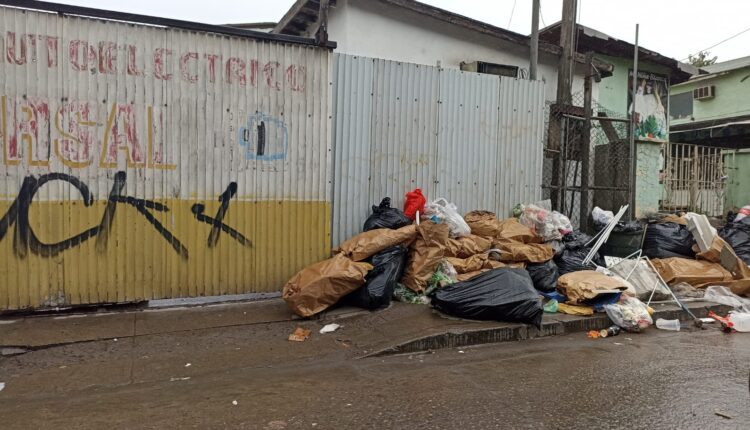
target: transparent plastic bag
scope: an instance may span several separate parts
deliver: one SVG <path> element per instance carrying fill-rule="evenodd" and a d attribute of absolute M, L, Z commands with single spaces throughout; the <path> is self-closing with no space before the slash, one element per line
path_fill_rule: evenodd
<path fill-rule="evenodd" d="M 623 295 L 618 303 L 605 305 L 604 308 L 608 316 L 616 325 L 629 332 L 639 332 L 654 323 L 645 304 L 636 298 L 625 296 Z"/>
<path fill-rule="evenodd" d="M 560 240 L 566 234 L 573 230 L 570 220 L 564 215 L 555 211 L 551 211 L 533 204 L 523 207 L 521 214 L 519 218 L 519 222 L 535 231 L 535 233 L 541 236 L 545 242 L 553 240 Z"/>
<path fill-rule="evenodd" d="M 464 219 L 458 212 L 457 207 L 443 198 L 440 198 L 424 206 L 425 208 L 425 215 L 435 217 L 444 222 L 448 225 L 451 237 L 456 237 L 467 236 L 471 233 L 471 229 Z"/>
<path fill-rule="evenodd" d="M 707 287 L 703 298 L 704 300 L 722 304 L 732 307 L 742 312 L 750 312 L 750 300 L 742 298 L 736 294 L 732 293 L 730 289 L 724 286 L 710 286 Z"/>

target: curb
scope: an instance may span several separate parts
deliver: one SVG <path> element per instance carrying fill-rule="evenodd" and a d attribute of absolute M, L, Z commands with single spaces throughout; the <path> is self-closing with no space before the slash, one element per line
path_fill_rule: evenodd
<path fill-rule="evenodd" d="M 541 330 L 532 325 L 517 323 L 501 323 L 496 327 L 477 329 L 452 329 L 406 341 L 381 350 L 375 351 L 359 358 L 377 357 L 433 351 L 437 350 L 513 341 L 517 341 L 605 329 L 613 324 L 605 313 L 598 313 L 590 317 L 579 317 L 561 314 L 545 314 Z M 686 304 L 696 317 L 701 318 L 706 317 L 710 310 L 723 316 L 733 308 L 729 306 L 707 302 L 693 302 Z M 679 319 L 684 322 L 691 322 L 690 316 L 673 304 L 661 307 L 652 314 L 653 321 L 659 318 L 670 319 Z"/>

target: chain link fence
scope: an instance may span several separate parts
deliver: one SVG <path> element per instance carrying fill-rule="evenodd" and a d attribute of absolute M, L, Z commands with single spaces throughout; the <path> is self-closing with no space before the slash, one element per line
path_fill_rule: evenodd
<path fill-rule="evenodd" d="M 595 205 L 614 212 L 622 205 L 629 204 L 631 197 L 631 158 L 629 142 L 629 121 L 627 115 L 610 110 L 592 100 L 592 117 L 588 131 L 584 107 L 584 94 L 580 92 L 573 95 L 571 105 L 565 107 L 549 103 L 546 107 L 546 116 L 543 184 L 543 197 L 551 200 L 552 208 L 568 216 L 575 227 L 586 226 L 588 222 L 581 223 L 583 217 L 588 218 Z"/>

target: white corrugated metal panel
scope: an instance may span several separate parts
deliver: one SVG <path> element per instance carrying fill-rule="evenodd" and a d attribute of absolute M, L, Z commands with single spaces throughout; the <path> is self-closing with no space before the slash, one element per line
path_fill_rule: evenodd
<path fill-rule="evenodd" d="M 372 128 L 370 197 L 373 202 L 387 196 L 392 198 L 394 206 L 403 207 L 405 193 L 415 188 L 421 188 L 425 195 L 433 195 L 436 177 L 439 68 L 427 66 L 382 60 L 377 60 L 375 64 L 374 89 L 374 102 Z"/>
<path fill-rule="evenodd" d="M 541 173 L 544 118 L 544 84 L 433 67 L 336 54 L 335 100 L 335 179 L 333 205 L 333 245 L 361 231 L 362 223 L 370 212 L 370 206 L 389 196 L 396 207 L 403 207 L 404 193 L 419 186 L 430 200 L 443 196 L 456 204 L 462 213 L 477 209 L 496 211 L 501 217 L 509 215 L 514 205 L 523 202 L 535 202 L 541 198 Z"/>
<path fill-rule="evenodd" d="M 328 255 L 330 247 L 330 190 L 331 176 L 329 50 L 294 44 L 0 7 L 0 98 L 0 130 L 3 155 L 0 161 L 0 214 L 6 222 L 0 224 L 0 310 L 33 307 L 279 290 L 295 271 Z"/>
<path fill-rule="evenodd" d="M 500 84 L 499 146 L 497 185 L 498 198 L 496 209 L 498 216 L 510 216 L 513 207 L 519 203 L 535 202 L 541 199 L 544 123 L 544 83 L 540 81 L 532 81 L 506 78 L 502 78 Z"/>
<path fill-rule="evenodd" d="M 438 137 L 438 182 L 435 195 L 429 196 L 431 198 L 444 197 L 456 204 L 461 214 L 477 209 L 496 211 L 497 192 L 496 188 L 498 159 L 498 110 L 500 78 L 496 76 L 465 72 L 454 70 L 440 70 L 439 132 Z"/>
<path fill-rule="evenodd" d="M 333 62 L 334 130 L 334 181 L 332 223 L 332 242 L 335 246 L 361 231 L 361 226 L 369 214 L 371 205 L 379 203 L 371 200 L 369 193 L 370 185 L 371 149 L 374 60 L 370 58 L 335 54 Z"/>

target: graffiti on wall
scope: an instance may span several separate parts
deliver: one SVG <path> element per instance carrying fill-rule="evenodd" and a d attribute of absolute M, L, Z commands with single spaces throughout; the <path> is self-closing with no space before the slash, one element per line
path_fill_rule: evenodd
<path fill-rule="evenodd" d="M 114 182 L 110 191 L 105 209 L 99 224 L 66 239 L 52 243 L 45 243 L 37 236 L 29 222 L 29 213 L 36 193 L 46 184 L 53 181 L 63 181 L 77 189 L 85 207 L 91 207 L 94 202 L 94 197 L 86 183 L 75 177 L 64 173 L 50 173 L 36 177 L 32 175 L 25 177 L 17 196 L 9 208 L 0 220 L 0 243 L 7 235 L 13 227 L 13 251 L 15 256 L 21 259 L 26 258 L 29 253 L 44 257 L 54 257 L 68 249 L 82 244 L 92 238 L 96 238 L 96 250 L 102 253 L 106 251 L 118 205 L 124 204 L 133 207 L 171 247 L 182 259 L 188 260 L 189 252 L 182 242 L 155 217 L 153 212 L 168 212 L 170 207 L 156 201 L 123 195 L 127 177 L 125 172 L 120 171 L 115 174 Z M 244 247 L 252 247 L 252 242 L 239 232 L 222 221 L 229 209 L 231 199 L 236 195 L 238 185 L 233 181 L 219 197 L 220 207 L 214 218 L 204 215 L 205 205 L 196 202 L 191 209 L 196 220 L 212 225 L 207 241 L 207 246 L 211 248 L 216 246 L 223 231 Z"/>
<path fill-rule="evenodd" d="M 245 158 L 249 160 L 258 160 L 269 161 L 286 159 L 288 148 L 288 132 L 286 124 L 282 119 L 273 117 L 262 113 L 258 113 L 248 118 L 247 125 L 239 129 L 239 144 L 245 148 Z"/>
<path fill-rule="evenodd" d="M 21 66 L 39 63 L 50 69 L 65 67 L 75 72 L 97 75 L 112 75 L 121 74 L 129 76 L 152 77 L 161 81 L 180 81 L 192 84 L 204 82 L 253 87 L 263 86 L 279 92 L 283 87 L 296 92 L 305 92 L 307 75 L 305 66 L 294 64 L 284 65 L 277 61 L 260 61 L 256 59 L 224 55 L 213 52 L 181 51 L 160 47 L 149 49 L 135 44 L 119 44 L 108 40 L 95 41 L 76 39 L 66 40 L 58 36 L 8 31 L 0 35 L 0 47 L 5 47 L 0 60 L 12 65 Z"/>

